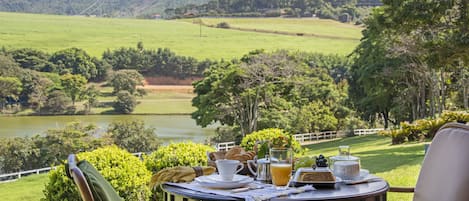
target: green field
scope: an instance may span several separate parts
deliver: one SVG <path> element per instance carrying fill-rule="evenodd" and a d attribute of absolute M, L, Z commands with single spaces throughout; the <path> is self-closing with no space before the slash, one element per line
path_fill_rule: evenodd
<path fill-rule="evenodd" d="M 152 48 L 167 47 L 179 54 L 187 56 L 192 56 L 200 59 L 205 58 L 215 59 L 239 57 L 254 49 L 264 49 L 268 50 L 285 49 L 327 53 L 335 53 L 344 55 L 350 53 L 359 42 L 359 28 L 348 25 L 344 25 L 331 21 L 323 21 L 305 20 L 305 23 L 296 23 L 291 25 L 289 29 L 315 31 L 314 24 L 318 23 L 318 33 L 341 36 L 345 33 L 351 33 L 358 40 L 344 40 L 315 37 L 301 37 L 259 33 L 202 27 L 202 37 L 200 37 L 200 26 L 191 23 L 180 21 L 152 20 L 96 18 L 77 16 L 66 16 L 31 14 L 13 13 L 0 12 L 0 45 L 9 48 L 35 48 L 51 52 L 70 47 L 82 48 L 91 54 L 98 57 L 107 49 L 115 49 L 121 47 L 134 47 L 139 41 L 143 42 L 146 48 Z M 286 21 L 279 20 L 279 29 L 284 29 L 287 25 Z M 257 25 L 263 27 L 263 19 Z M 248 26 L 257 26 L 252 21 Z M 268 25 L 273 29 L 276 25 Z"/>
<path fill-rule="evenodd" d="M 43 196 L 43 191 L 46 184 L 48 180 L 48 174 L 41 174 L 39 175 L 33 175 L 22 178 L 16 181 L 4 183 L 0 183 L 0 197 L 2 201 L 39 201 Z"/>
<path fill-rule="evenodd" d="M 176 91 L 157 91 L 147 90 L 147 95 L 141 97 L 137 97 L 137 101 L 138 103 L 133 113 L 131 114 L 189 114 L 195 111 L 196 108 L 192 106 L 192 99 L 196 94 L 191 93 Z M 102 113 L 104 114 L 109 113 L 113 113 L 113 109 L 112 104 L 116 97 L 117 96 L 112 95 L 112 87 L 101 87 L 99 89 L 102 95 L 97 98 L 100 103 L 98 107 L 94 107 L 91 109 L 91 113 L 96 114 Z M 80 103 L 76 103 L 77 111 L 84 110 L 83 102 L 78 102 Z"/>
<path fill-rule="evenodd" d="M 275 31 L 281 31 L 293 33 L 301 33 L 314 34 L 319 36 L 343 38 L 347 38 L 359 40 L 362 36 L 360 27 L 350 24 L 341 23 L 337 21 L 313 18 L 305 18 L 301 19 L 295 18 L 202 18 L 202 23 L 209 25 L 216 25 L 219 23 L 224 22 L 228 23 L 231 27 L 242 28 L 257 29 Z M 200 19 L 184 19 L 184 21 L 197 23 Z"/>
<path fill-rule="evenodd" d="M 307 155 L 316 155 L 323 154 L 326 156 L 332 156 L 337 154 L 337 147 L 340 145 L 347 145 L 351 146 L 352 154 L 361 157 L 361 163 L 364 168 L 368 169 L 372 173 L 384 178 L 388 181 L 391 186 L 415 186 L 418 175 L 424 155 L 423 143 L 418 143 L 399 145 L 390 145 L 391 138 L 373 135 L 369 136 L 352 137 L 306 146 L 309 150 Z M 24 177 L 16 182 L 0 184 L 0 197 L 5 198 L 9 201 L 31 200 L 36 201 L 42 197 L 42 190 L 48 178 L 45 175 Z M 404 194 L 388 193 L 388 200 L 393 201 L 406 201 L 411 200 L 412 194 Z"/>

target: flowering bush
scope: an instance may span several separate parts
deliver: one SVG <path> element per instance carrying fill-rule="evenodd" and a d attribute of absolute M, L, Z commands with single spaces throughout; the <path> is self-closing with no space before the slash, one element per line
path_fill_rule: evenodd
<path fill-rule="evenodd" d="M 423 119 L 417 120 L 411 124 L 407 122 L 401 122 L 400 129 L 396 129 L 381 131 L 379 134 L 392 137 L 392 144 L 400 144 L 409 141 L 414 141 L 428 139 L 432 139 L 438 130 L 445 124 L 449 122 L 460 122 L 464 123 L 469 121 L 469 113 L 461 112 L 447 112 L 442 114 L 440 118 L 434 119 Z"/>
<path fill-rule="evenodd" d="M 269 128 L 271 129 L 266 129 L 254 132 L 245 136 L 242 141 L 240 145 L 242 147 L 246 150 L 253 150 L 254 147 L 257 141 L 269 141 L 273 147 L 283 147 L 292 148 L 295 152 L 299 152 L 301 150 L 301 146 L 299 142 L 295 140 L 292 136 L 281 129 L 273 128 Z"/>
<path fill-rule="evenodd" d="M 151 177 L 151 173 L 146 169 L 144 165 L 139 159 L 128 152 L 119 148 L 116 146 L 110 146 L 108 147 L 100 148 L 90 152 L 81 153 L 77 156 L 79 160 L 86 160 L 96 168 L 100 173 L 113 187 L 119 194 L 123 198 L 126 200 L 136 201 L 149 200 L 151 192 L 148 186 Z M 44 196 L 43 201 L 48 200 L 56 200 L 81 201 L 77 188 L 70 179 L 66 176 L 64 166 L 62 165 L 57 167 L 57 169 L 49 172 L 49 181 L 46 185 L 44 192 Z"/>
<path fill-rule="evenodd" d="M 201 144 L 196 144 L 192 142 L 184 142 L 182 143 L 172 143 L 169 145 L 160 148 L 149 156 L 145 157 L 145 164 L 148 170 L 151 170 L 152 172 L 156 172 L 167 167 L 184 166 L 200 166 L 207 165 L 207 152 L 212 152 L 216 150 L 209 146 Z"/>

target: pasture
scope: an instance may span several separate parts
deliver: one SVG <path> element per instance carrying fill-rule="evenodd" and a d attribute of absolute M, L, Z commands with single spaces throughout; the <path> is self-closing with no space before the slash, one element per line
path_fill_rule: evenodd
<path fill-rule="evenodd" d="M 362 28 L 351 24 L 341 23 L 337 21 L 324 19 L 312 18 L 203 18 L 199 19 L 185 19 L 182 21 L 197 23 L 201 20 L 203 24 L 214 26 L 222 22 L 226 22 L 233 28 L 240 28 L 262 30 L 275 32 L 276 31 L 286 32 L 294 34 L 311 34 L 316 35 L 320 38 L 336 38 L 339 40 L 349 39 L 350 40 L 359 40 L 362 36 L 361 32 Z"/>
<path fill-rule="evenodd" d="M 134 47 L 141 40 L 146 48 L 169 48 L 178 54 L 186 56 L 192 56 L 199 59 L 224 59 L 238 58 L 252 50 L 257 49 L 273 50 L 284 49 L 313 52 L 329 53 L 345 55 L 350 53 L 359 43 L 359 28 L 349 25 L 343 25 L 330 21 L 305 20 L 303 24 L 301 19 L 289 25 L 289 21 L 278 20 L 279 25 L 272 24 L 266 25 L 260 18 L 257 24 L 253 19 L 249 21 L 249 27 L 264 26 L 269 26 L 269 29 L 279 29 L 306 30 L 320 34 L 343 36 L 344 33 L 350 33 L 357 40 L 347 40 L 316 37 L 310 37 L 292 36 L 212 28 L 176 20 L 152 20 L 97 18 L 81 16 L 67 16 L 0 12 L 0 45 L 6 48 L 34 48 L 50 52 L 72 47 L 82 48 L 92 55 L 98 57 L 107 49 L 115 49 L 121 47 Z M 317 23 L 317 29 L 312 26 Z"/>

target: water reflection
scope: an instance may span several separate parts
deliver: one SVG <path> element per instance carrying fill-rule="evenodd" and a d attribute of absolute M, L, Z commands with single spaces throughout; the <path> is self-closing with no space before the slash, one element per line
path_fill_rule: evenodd
<path fill-rule="evenodd" d="M 205 139 L 215 134 L 214 128 L 217 126 L 212 126 L 208 128 L 202 128 L 196 125 L 195 121 L 188 115 L 90 115 L 86 116 L 32 116 L 10 117 L 0 117 L 0 137 L 14 137 L 31 136 L 35 134 L 39 134 L 51 128 L 63 128 L 68 122 L 77 121 L 87 124 L 89 123 L 93 123 L 98 126 L 100 132 L 105 132 L 109 124 L 114 121 L 139 119 L 144 121 L 147 127 L 154 127 L 158 136 L 165 144 L 170 142 L 185 141 L 204 142 Z"/>

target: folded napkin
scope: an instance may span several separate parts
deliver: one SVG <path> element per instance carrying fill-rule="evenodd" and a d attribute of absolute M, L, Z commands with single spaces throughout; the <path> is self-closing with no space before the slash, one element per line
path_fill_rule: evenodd
<path fill-rule="evenodd" d="M 315 190 L 315 188 L 310 185 L 305 186 L 297 188 L 293 188 L 283 189 L 280 190 L 276 188 L 271 184 L 265 184 L 258 182 L 253 182 L 247 186 L 254 190 L 245 191 L 234 193 L 232 189 L 218 189 L 208 188 L 200 185 L 196 182 L 192 182 L 190 183 L 166 183 L 166 184 L 179 187 L 201 192 L 219 195 L 231 197 L 241 198 L 247 201 L 263 201 L 271 199 L 277 197 L 284 196 L 292 194 L 296 194 L 308 191 Z"/>
<path fill-rule="evenodd" d="M 193 181 L 196 177 L 204 175 L 209 175 L 214 173 L 216 168 L 212 167 L 186 167 L 180 166 L 178 167 L 167 168 L 162 170 L 161 170 L 154 175 L 152 177 L 150 183 L 150 188 L 154 189 L 153 188 L 165 182 L 172 182 L 176 183 L 183 182 L 189 182 Z"/>

